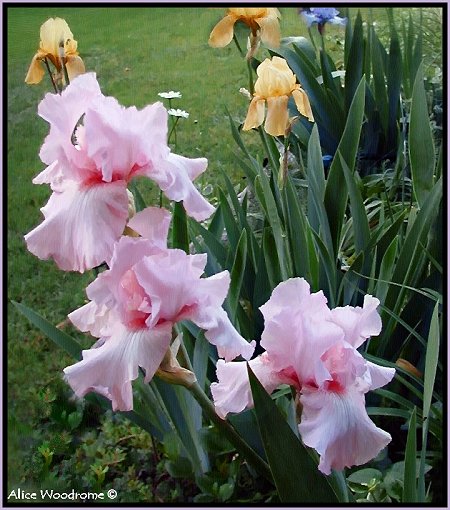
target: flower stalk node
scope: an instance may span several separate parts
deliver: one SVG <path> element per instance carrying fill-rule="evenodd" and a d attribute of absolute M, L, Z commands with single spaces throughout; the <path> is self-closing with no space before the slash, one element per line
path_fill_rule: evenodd
<path fill-rule="evenodd" d="M 173 384 L 181 385 L 187 388 L 191 388 L 197 381 L 195 374 L 192 371 L 181 366 L 176 357 L 180 348 L 182 335 L 178 335 L 166 353 L 156 373 L 157 376 L 168 383 Z"/>

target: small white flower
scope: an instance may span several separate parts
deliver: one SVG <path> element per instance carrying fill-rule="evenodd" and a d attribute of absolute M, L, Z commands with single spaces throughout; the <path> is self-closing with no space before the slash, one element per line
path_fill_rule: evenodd
<path fill-rule="evenodd" d="M 182 94 L 178 91 L 171 91 L 167 92 L 164 92 L 158 93 L 159 96 L 164 98 L 167 99 L 181 98 L 182 96 Z"/>
<path fill-rule="evenodd" d="M 179 117 L 187 118 L 189 117 L 189 113 L 183 110 L 179 109 L 169 109 L 168 112 L 168 114 L 172 116 Z"/>

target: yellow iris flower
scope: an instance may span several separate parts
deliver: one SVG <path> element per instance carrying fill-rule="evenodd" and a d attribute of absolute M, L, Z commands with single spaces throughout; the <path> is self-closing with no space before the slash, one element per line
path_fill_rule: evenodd
<path fill-rule="evenodd" d="M 31 84 L 36 84 L 41 81 L 45 73 L 42 60 L 46 58 L 52 62 L 59 73 L 62 70 L 61 59 L 66 67 L 69 80 L 85 72 L 85 66 L 77 51 L 77 41 L 73 40 L 73 35 L 66 21 L 60 18 L 50 18 L 40 27 L 40 43 L 38 52 L 34 55 L 24 82 Z"/>
<path fill-rule="evenodd" d="M 258 127 L 264 122 L 265 112 L 265 105 L 267 101 L 267 113 L 264 128 L 267 133 L 274 136 L 284 135 L 289 122 L 288 105 L 288 99 L 292 95 L 299 112 L 310 120 L 314 121 L 313 115 L 307 94 L 296 82 L 296 77 L 289 67 L 285 59 L 275 56 L 271 59 L 267 58 L 257 68 L 258 77 L 255 83 L 255 91 L 244 123 L 243 130 L 248 130 Z"/>
<path fill-rule="evenodd" d="M 236 22 L 241 21 L 245 23 L 250 29 L 253 37 L 259 36 L 263 42 L 270 46 L 278 47 L 280 43 L 280 31 L 278 19 L 281 16 L 277 8 L 228 8 L 225 17 L 219 21 L 210 34 L 209 43 L 211 47 L 224 47 L 228 45 L 233 38 L 234 32 L 234 26 Z"/>

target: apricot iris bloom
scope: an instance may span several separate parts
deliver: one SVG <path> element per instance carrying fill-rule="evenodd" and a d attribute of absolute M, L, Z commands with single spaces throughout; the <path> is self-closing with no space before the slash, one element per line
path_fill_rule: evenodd
<path fill-rule="evenodd" d="M 224 18 L 215 26 L 210 35 L 209 42 L 210 46 L 215 47 L 224 47 L 228 45 L 233 38 L 235 22 L 241 21 L 247 25 L 250 29 L 253 37 L 259 36 L 263 42 L 271 46 L 279 46 L 280 42 L 280 32 L 278 19 L 281 16 L 277 8 L 229 8 Z"/>
<path fill-rule="evenodd" d="M 285 59 L 275 56 L 271 59 L 265 59 L 257 69 L 258 78 L 255 83 L 255 91 L 244 123 L 243 130 L 249 130 L 259 126 L 263 123 L 265 115 L 265 105 L 267 101 L 267 114 L 264 128 L 267 133 L 274 136 L 284 135 L 287 127 L 289 118 L 288 111 L 288 101 L 291 94 L 294 99 L 298 111 L 312 122 L 314 118 L 306 92 L 296 82 L 296 77 L 289 67 Z"/>
<path fill-rule="evenodd" d="M 78 56 L 77 47 L 77 41 L 73 40 L 73 35 L 66 21 L 60 18 L 50 18 L 40 27 L 40 43 L 38 52 L 34 55 L 24 82 L 31 84 L 36 84 L 41 81 L 45 73 L 42 61 L 44 59 L 49 59 L 58 71 L 62 70 L 61 59 L 64 63 L 70 80 L 80 74 L 84 73 L 85 67 L 82 59 Z"/>

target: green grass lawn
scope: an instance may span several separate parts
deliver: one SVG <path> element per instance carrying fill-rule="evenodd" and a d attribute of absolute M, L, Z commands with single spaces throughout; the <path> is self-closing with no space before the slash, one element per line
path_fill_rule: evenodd
<path fill-rule="evenodd" d="M 39 208 L 44 206 L 50 194 L 50 187 L 33 185 L 31 179 L 45 167 L 38 158 L 39 149 L 48 131 L 48 124 L 37 116 L 37 106 L 45 93 L 51 90 L 48 76 L 38 86 L 27 86 L 23 80 L 39 42 L 39 28 L 49 17 L 62 17 L 68 22 L 88 71 L 96 71 L 103 93 L 114 96 L 124 105 L 141 107 L 159 100 L 158 91 L 179 90 L 184 96 L 173 101 L 173 106 L 189 111 L 190 117 L 179 121 L 177 152 L 190 157 L 208 157 L 209 169 L 200 180 L 200 186 L 220 184 L 220 169 L 225 170 L 236 184 L 244 186 L 241 173 L 234 161 L 235 144 L 230 133 L 226 107 L 237 122 L 244 120 L 249 102 L 238 92 L 240 87 L 247 87 L 247 67 L 233 44 L 223 49 L 213 49 L 208 46 L 208 34 L 223 14 L 223 8 L 59 8 L 55 6 L 36 8 L 18 6 L 7 10 L 7 41 L 8 157 L 7 162 L 8 226 L 8 300 L 23 302 L 55 324 L 61 323 L 69 312 L 84 304 L 84 288 L 93 276 L 60 272 L 52 261 L 43 262 L 27 252 L 23 236 L 39 223 L 42 217 Z M 72 361 L 34 328 L 8 304 L 8 434 L 9 456 L 8 471 L 9 485 L 14 488 L 24 479 L 23 465 L 26 458 L 42 438 L 42 420 L 39 393 L 58 384 L 63 368 Z M 282 8 L 281 30 L 283 36 L 307 35 L 306 28 L 294 8 Z M 258 138 L 250 132 L 244 136 L 254 154 L 262 153 Z M 331 45 L 345 34 L 340 27 L 330 27 L 327 36 Z M 156 190 L 149 185 L 145 189 L 150 198 L 156 198 Z"/>

